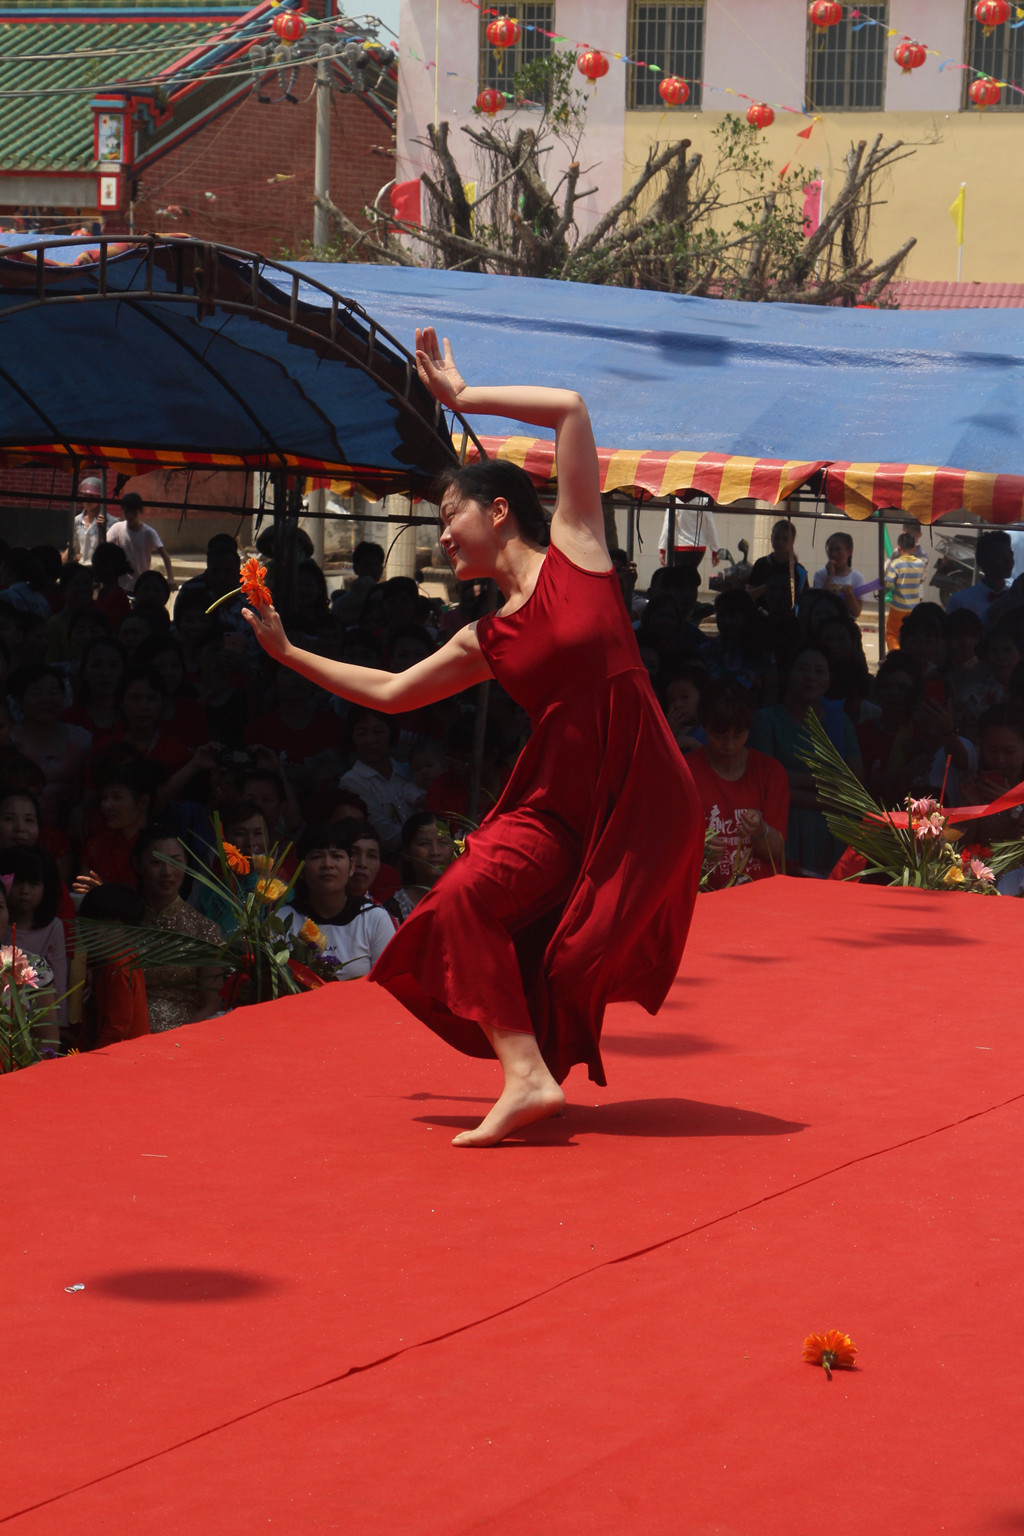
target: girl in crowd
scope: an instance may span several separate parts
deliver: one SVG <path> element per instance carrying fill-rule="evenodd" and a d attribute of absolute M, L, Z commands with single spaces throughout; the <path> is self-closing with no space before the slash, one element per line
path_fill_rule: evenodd
<path fill-rule="evenodd" d="M 750 729 L 750 745 L 778 761 L 787 772 L 790 794 L 786 855 L 788 872 L 822 878 L 828 875 L 841 852 L 821 812 L 814 777 L 803 757 L 810 741 L 805 724 L 809 710 L 816 711 L 835 747 L 859 778 L 863 772 L 854 726 L 838 703 L 826 704 L 825 697 L 831 682 L 826 656 L 817 648 L 804 646 L 797 651 L 788 672 L 782 704 L 757 712 Z"/>
<path fill-rule="evenodd" d="M 111 739 L 122 722 L 118 699 L 118 690 L 126 668 L 125 656 L 116 642 L 109 637 L 101 637 L 92 641 L 84 651 L 78 675 L 75 704 L 64 712 L 63 719 L 68 723 L 88 730 L 92 734 L 94 748 Z"/>
<path fill-rule="evenodd" d="M 172 828 L 155 824 L 142 831 L 134 844 L 133 865 L 139 892 L 144 902 L 144 924 L 216 943 L 223 942 L 222 930 L 183 899 L 186 877 L 186 852 Z M 212 1016 L 223 1008 L 220 993 L 221 974 L 215 967 L 165 966 L 149 970 L 146 979 L 151 1031 L 161 1032 Z"/>
<path fill-rule="evenodd" d="M 786 774 L 780 763 L 746 745 L 754 712 L 742 692 L 729 684 L 711 684 L 700 701 L 700 720 L 707 740 L 686 759 L 701 802 L 706 827 L 714 834 L 718 858 L 711 880 L 712 887 L 723 887 L 741 875 L 753 881 L 785 872 L 785 846 L 790 796 Z"/>
<path fill-rule="evenodd" d="M 400 867 L 402 884 L 385 906 L 397 925 L 402 923 L 435 885 L 456 855 L 450 831 L 431 811 L 415 812 L 402 827 Z"/>
<path fill-rule="evenodd" d="M 68 970 L 65 929 L 57 914 L 61 896 L 61 882 L 54 860 L 42 848 L 12 847 L 0 854 L 0 874 L 13 876 L 7 894 L 7 903 L 11 925 L 16 931 L 16 946 L 27 954 L 38 956 L 45 961 L 52 975 L 52 987 L 56 1001 L 47 1037 L 53 1045 L 59 1044 L 59 1028 L 66 1025 L 68 1015 L 66 994 Z"/>
<path fill-rule="evenodd" d="M 62 825 L 70 809 L 80 801 L 84 769 L 92 744 L 91 733 L 77 726 L 67 724 L 61 717 L 66 704 L 63 679 L 53 667 L 26 664 L 8 679 L 8 691 L 20 709 L 23 718 L 13 731 L 13 741 L 22 753 L 38 765 L 45 777 L 45 785 L 40 796 L 43 812 L 47 820 Z"/>
<path fill-rule="evenodd" d="M 279 908 L 280 915 L 290 922 L 292 934 L 300 934 L 307 919 L 312 919 L 326 941 L 326 951 L 340 962 L 339 980 L 349 980 L 368 975 L 395 933 L 388 914 L 367 897 L 350 895 L 347 889 L 351 872 L 354 822 L 311 825 L 299 839 L 296 850 L 303 864 L 291 902 Z"/>
<path fill-rule="evenodd" d="M 866 585 L 864 575 L 852 568 L 854 548 L 853 538 L 847 533 L 838 531 L 828 537 L 825 547 L 827 564 L 814 573 L 813 584 L 814 589 L 835 592 L 843 601 L 851 619 L 855 620 L 859 617 L 863 607 L 863 602 L 856 589 Z"/>
<path fill-rule="evenodd" d="M 633 998 L 655 1013 L 675 978 L 699 880 L 704 831 L 694 787 L 651 690 L 606 546 L 597 457 L 587 406 L 574 391 L 531 387 L 468 388 L 431 329 L 417 333 L 417 367 L 424 383 L 445 407 L 475 413 L 503 415 L 555 430 L 558 498 L 550 529 L 528 476 L 512 464 L 489 460 L 445 474 L 441 494 L 442 545 L 460 581 L 493 578 L 506 599 L 501 611 L 464 627 L 433 656 L 398 674 L 346 666 L 294 648 L 272 607 L 246 612 L 246 620 L 264 648 L 321 685 L 367 708 L 396 713 L 423 707 L 492 677 L 531 714 L 534 730 L 494 811 L 469 838 L 466 850 L 404 922 L 373 971 L 377 979 L 446 1039 L 470 1055 L 497 1055 L 505 1078 L 501 1096 L 479 1126 L 455 1138 L 457 1145 L 492 1145 L 517 1129 L 558 1112 L 565 1100 L 559 1084 L 575 1062 L 586 1062 L 595 1081 L 604 1082 L 598 1039 L 607 1000 Z"/>

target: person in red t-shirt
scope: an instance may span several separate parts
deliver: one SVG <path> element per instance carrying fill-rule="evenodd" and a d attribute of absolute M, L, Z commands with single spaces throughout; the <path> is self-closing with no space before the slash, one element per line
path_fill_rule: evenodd
<path fill-rule="evenodd" d="M 753 881 L 784 872 L 786 829 L 789 811 L 789 788 L 786 773 L 778 762 L 746 745 L 753 712 L 744 694 L 732 683 L 712 683 L 701 698 L 699 717 L 707 742 L 685 758 L 696 786 L 708 830 L 714 834 L 719 857 L 711 878 L 712 888 L 722 888 L 742 876 Z"/>

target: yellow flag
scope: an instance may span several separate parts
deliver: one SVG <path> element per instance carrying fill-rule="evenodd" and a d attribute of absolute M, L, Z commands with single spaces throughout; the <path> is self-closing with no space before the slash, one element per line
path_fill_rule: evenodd
<path fill-rule="evenodd" d="M 964 239 L 965 197 L 966 185 L 962 184 L 959 192 L 949 209 L 950 214 L 957 226 L 958 245 L 962 247 Z"/>

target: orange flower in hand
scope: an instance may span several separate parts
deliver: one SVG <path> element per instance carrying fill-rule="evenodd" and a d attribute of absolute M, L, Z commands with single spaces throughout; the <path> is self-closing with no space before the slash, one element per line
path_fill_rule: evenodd
<path fill-rule="evenodd" d="M 241 875 L 249 875 L 251 866 L 249 859 L 233 844 L 225 842 L 223 846 L 226 860 L 229 868 L 235 873 Z"/>
<path fill-rule="evenodd" d="M 253 556 L 242 564 L 240 574 L 240 587 L 248 602 L 257 608 L 270 606 L 272 601 L 271 594 L 265 583 L 266 568 L 260 564 L 257 557 Z"/>
<path fill-rule="evenodd" d="M 837 1330 L 830 1330 L 823 1334 L 812 1334 L 804 1340 L 802 1359 L 806 1362 L 823 1367 L 830 1381 L 833 1368 L 852 1368 L 855 1364 L 857 1348 L 852 1342 L 848 1335 Z"/>

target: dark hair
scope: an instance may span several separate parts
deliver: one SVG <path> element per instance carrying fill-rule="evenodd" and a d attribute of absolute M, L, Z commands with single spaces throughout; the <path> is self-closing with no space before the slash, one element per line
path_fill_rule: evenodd
<path fill-rule="evenodd" d="M 982 619 L 973 609 L 961 607 L 946 615 L 946 630 L 949 638 L 958 638 L 962 636 L 970 636 L 978 640 L 984 635 L 985 629 Z"/>
<path fill-rule="evenodd" d="M 917 542 L 917 536 L 913 533 L 908 531 L 899 533 L 897 544 L 897 548 L 905 550 L 912 550 L 916 548 Z"/>
<path fill-rule="evenodd" d="M 58 582 L 63 568 L 59 551 L 53 545 L 38 545 L 32 547 L 29 552 L 31 556 L 35 561 L 43 578 L 47 583 L 54 584 Z"/>
<path fill-rule="evenodd" d="M 675 663 L 663 673 L 659 673 L 656 691 L 663 708 L 667 708 L 668 692 L 672 684 L 678 681 L 688 681 L 694 686 L 702 698 L 711 681 L 711 674 L 702 662 L 694 660 Z"/>
<path fill-rule="evenodd" d="M 772 535 L 782 528 L 786 528 L 790 530 L 795 541 L 797 531 L 795 525 L 789 518 L 784 518 L 776 521 L 773 525 L 771 531 Z"/>
<path fill-rule="evenodd" d="M 1009 533 L 1005 530 L 987 530 L 980 535 L 977 541 L 975 553 L 976 561 L 979 567 L 996 552 L 1013 546 Z"/>
<path fill-rule="evenodd" d="M 136 648 L 134 662 L 135 668 L 141 668 L 159 670 L 156 664 L 157 658 L 167 652 L 173 652 L 179 663 L 183 676 L 186 670 L 184 654 L 179 639 L 168 633 L 155 635 L 144 641 Z"/>
<path fill-rule="evenodd" d="M 443 816 L 436 812 L 424 810 L 415 812 L 406 819 L 402 826 L 400 837 L 400 873 L 403 883 L 412 878 L 413 873 L 410 855 L 411 844 L 419 833 L 426 827 L 442 828 L 451 835 Z"/>
<path fill-rule="evenodd" d="M 156 792 L 168 778 L 167 770 L 159 762 L 144 760 L 127 760 L 107 773 L 99 786 L 101 792 L 111 785 L 127 788 L 135 800 L 149 797 L 151 810 Z"/>
<path fill-rule="evenodd" d="M 125 552 L 119 545 L 105 542 L 97 545 L 93 553 L 92 562 L 92 570 L 98 578 L 108 576 L 113 579 L 129 574 L 132 568 Z"/>
<path fill-rule="evenodd" d="M 118 922 L 133 926 L 141 926 L 144 920 L 145 908 L 142 897 L 130 886 L 117 882 L 109 882 L 94 888 L 86 893 L 79 906 L 79 915 L 84 919 Z"/>
<path fill-rule="evenodd" d="M 279 776 L 271 769 L 253 766 L 245 769 L 237 776 L 237 786 L 239 790 L 245 784 L 255 781 L 272 785 L 278 798 L 283 800 L 285 795 Z"/>
<path fill-rule="evenodd" d="M 345 742 L 346 750 L 353 753 L 354 749 L 353 735 L 355 726 L 359 720 L 367 717 L 382 721 L 386 724 L 389 734 L 390 743 L 394 744 L 398 738 L 400 729 L 397 720 L 392 716 L 384 713 L 369 706 L 361 705 L 353 707 L 345 724 Z"/>
<path fill-rule="evenodd" d="M 63 592 L 70 584 L 81 577 L 85 577 L 92 587 L 96 583 L 91 565 L 74 562 L 70 562 L 63 566 L 59 579 L 59 585 Z"/>
<path fill-rule="evenodd" d="M 390 640 L 390 648 L 392 652 L 399 641 L 403 639 L 412 639 L 425 648 L 428 655 L 436 651 L 437 647 L 429 632 L 424 626 L 417 624 L 410 624 L 401 627 L 395 631 Z"/>
<path fill-rule="evenodd" d="M 296 854 L 299 859 L 305 859 L 310 851 L 337 849 L 350 854 L 353 840 L 352 829 L 360 824 L 353 818 L 345 818 L 331 822 L 310 823 L 302 832 L 296 842 Z"/>
<path fill-rule="evenodd" d="M 923 681 L 916 667 L 901 651 L 889 652 L 877 669 L 874 686 L 876 692 L 879 683 L 884 683 L 894 674 L 899 673 L 910 679 L 912 685 L 909 698 L 912 703 L 918 702 L 923 696 Z"/>
<path fill-rule="evenodd" d="M 116 696 L 119 706 L 123 704 L 123 700 L 127 690 L 134 682 L 142 681 L 148 684 L 163 700 L 166 696 L 166 691 L 162 677 L 156 668 L 132 666 L 124 672 L 119 682 Z"/>
<path fill-rule="evenodd" d="M 901 635 L 912 634 L 929 629 L 937 631 L 941 638 L 945 635 L 947 616 L 940 604 L 932 602 L 921 602 L 909 612 L 901 627 Z"/>
<path fill-rule="evenodd" d="M 854 548 L 854 541 L 851 535 L 847 532 L 840 530 L 833 530 L 826 535 L 825 542 L 826 549 L 829 542 L 836 539 L 843 543 L 846 548 L 852 553 Z"/>
<path fill-rule="evenodd" d="M 16 881 L 21 880 L 43 884 L 43 895 L 36 909 L 33 928 L 46 928 L 56 916 L 61 897 L 61 882 L 56 863 L 51 855 L 44 849 L 34 846 L 30 847 L 20 846 L 0 851 L 0 874 L 12 874 Z"/>
<path fill-rule="evenodd" d="M 351 823 L 350 837 L 353 848 L 357 842 L 365 840 L 374 840 L 380 850 L 381 846 L 380 835 L 368 820 L 358 820 L 354 818 L 341 818 L 344 822 Z"/>
<path fill-rule="evenodd" d="M 7 793 L 21 792 L 21 781 L 39 785 L 41 792 L 46 786 L 47 781 L 45 772 L 35 761 L 15 749 L 5 752 L 0 769 L 0 792 Z"/>
<path fill-rule="evenodd" d="M 14 582 L 24 582 L 35 591 L 42 577 L 42 572 L 37 562 L 26 548 L 15 546 L 7 549 L 0 557 L 0 563 L 5 564 Z"/>
<path fill-rule="evenodd" d="M 235 802 L 223 811 L 221 818 L 224 829 L 237 826 L 258 816 L 265 825 L 265 817 L 263 811 L 255 802 L 243 799 Z"/>
<path fill-rule="evenodd" d="M 127 659 L 122 648 L 111 635 L 101 635 L 88 642 L 83 651 L 79 664 L 76 682 L 79 699 L 82 704 L 87 704 L 89 697 L 89 685 L 84 673 L 90 659 L 97 650 L 104 649 L 112 651 L 122 663 L 122 674 L 127 665 Z"/>
<path fill-rule="evenodd" d="M 50 678 L 56 681 L 63 690 L 64 679 L 61 673 L 54 667 L 39 663 L 27 663 L 18 667 L 6 680 L 6 692 L 21 704 L 27 690 L 37 682 Z"/>
<path fill-rule="evenodd" d="M 192 878 L 187 868 L 188 850 L 178 830 L 169 823 L 153 823 L 141 830 L 133 846 L 131 857 L 132 867 L 140 874 L 143 858 L 157 841 L 175 841 L 181 846 L 186 856 L 186 867 L 179 895 L 185 898 L 191 888 Z"/>
<path fill-rule="evenodd" d="M 977 741 L 981 742 L 986 731 L 993 729 L 1003 729 L 1013 732 L 1024 742 L 1024 711 L 1019 704 L 1003 702 L 990 708 L 980 716 L 977 726 Z"/>
<path fill-rule="evenodd" d="M 71 612 L 67 619 L 66 629 L 69 641 L 85 625 L 95 626 L 99 632 L 94 638 L 99 639 L 112 638 L 109 620 L 102 610 L 92 602 L 78 610 Z"/>
<path fill-rule="evenodd" d="M 137 578 L 132 595 L 133 607 L 138 607 L 141 595 L 145 593 L 148 586 L 156 589 L 151 600 L 157 603 L 163 610 L 170 594 L 170 585 L 165 576 L 159 571 L 151 569 L 141 573 Z"/>
<path fill-rule="evenodd" d="M 698 713 L 699 722 L 704 729 L 719 732 L 736 729 L 749 730 L 753 719 L 753 710 L 746 691 L 727 680 L 723 679 L 711 683 L 701 697 Z"/>
<path fill-rule="evenodd" d="M 471 500 L 486 508 L 500 497 L 506 501 L 523 539 L 545 548 L 550 542 L 549 524 L 532 481 L 527 473 L 517 465 L 498 459 L 485 459 L 473 464 L 447 467 L 437 478 L 433 495 L 439 506 L 448 490 L 453 491 L 460 501 Z"/>
<path fill-rule="evenodd" d="M 351 560 L 353 571 L 358 573 L 359 569 L 368 562 L 384 564 L 385 552 L 382 546 L 372 541 L 360 541 L 352 551 Z"/>
<path fill-rule="evenodd" d="M 137 492 L 126 492 L 120 499 L 120 505 L 122 510 L 126 515 L 131 512 L 144 510 L 144 503 L 142 498 Z"/>

